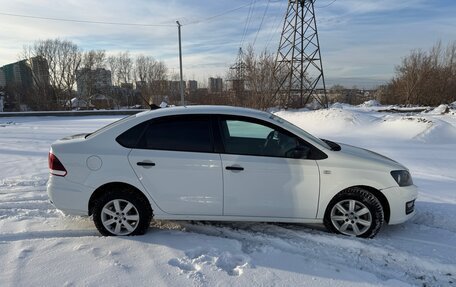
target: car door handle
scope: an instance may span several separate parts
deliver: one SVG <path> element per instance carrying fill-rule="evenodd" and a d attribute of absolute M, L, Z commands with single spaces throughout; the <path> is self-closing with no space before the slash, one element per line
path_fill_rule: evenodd
<path fill-rule="evenodd" d="M 243 167 L 239 166 L 228 166 L 227 165 L 226 170 L 237 171 L 243 171 L 244 169 Z"/>
<path fill-rule="evenodd" d="M 155 163 L 151 162 L 137 162 L 137 164 L 138 166 L 149 167 L 155 166 Z"/>

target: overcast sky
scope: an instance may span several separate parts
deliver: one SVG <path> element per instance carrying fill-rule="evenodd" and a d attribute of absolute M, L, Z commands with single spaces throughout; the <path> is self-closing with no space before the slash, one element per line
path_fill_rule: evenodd
<path fill-rule="evenodd" d="M 16 61 L 24 45 L 31 44 L 37 39 L 59 38 L 71 40 L 84 49 L 103 49 L 112 54 L 128 50 L 133 55 L 141 53 L 165 61 L 171 72 L 178 73 L 178 48 L 176 19 L 182 24 L 184 74 L 186 79 L 195 78 L 200 81 L 210 76 L 224 76 L 236 57 L 239 47 L 255 43 L 254 48 L 259 51 L 267 48 L 274 53 L 278 46 L 288 0 L 234 0 L 228 1 L 206 0 L 132 0 L 128 1 L 62 0 L 57 1 L 45 0 L 0 0 L 0 66 Z M 317 0 L 315 4 L 325 75 L 331 84 L 337 82 L 348 85 L 376 82 L 392 78 L 396 64 L 413 49 L 428 49 L 439 39 L 445 44 L 456 40 L 456 0 L 335 0 Z M 97 24 L 58 21 L 12 16 L 7 14 L 75 20 L 143 24 L 136 26 Z M 248 22 L 249 11 L 253 17 Z"/>

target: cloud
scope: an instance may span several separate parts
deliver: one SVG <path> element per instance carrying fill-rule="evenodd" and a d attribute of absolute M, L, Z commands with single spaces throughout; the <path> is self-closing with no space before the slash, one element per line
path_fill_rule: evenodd
<path fill-rule="evenodd" d="M 60 38 L 71 40 L 84 49 L 103 49 L 111 53 L 129 50 L 132 55 L 145 54 L 166 62 L 170 69 L 178 67 L 177 25 L 174 21 L 178 20 L 184 25 L 182 29 L 184 70 L 188 78 L 194 76 L 202 80 L 213 74 L 223 76 L 236 57 L 242 38 L 244 47 L 252 43 L 258 33 L 255 48 L 259 51 L 266 47 L 273 52 L 278 47 L 287 1 L 274 1 L 256 0 L 254 6 L 249 7 L 250 0 L 217 1 L 205 0 L 180 0 L 158 1 L 138 0 L 132 1 L 114 0 L 110 1 L 64 0 L 6 1 L 0 0 L 0 12 L 69 19 L 145 24 L 166 24 L 170 27 L 119 26 L 56 21 L 14 17 L 0 15 L 0 65 L 16 61 L 23 45 L 30 44 L 39 39 Z M 338 0 L 329 6 L 325 7 L 331 0 L 320 0 L 316 8 L 325 69 L 329 77 L 391 77 L 394 72 L 394 65 L 413 48 L 427 48 L 440 39 L 447 41 L 456 39 L 456 2 L 447 0 L 426 1 L 422 0 Z M 223 12 L 242 6 L 246 6 L 220 16 Z M 258 30 L 263 15 L 265 15 L 262 28 Z"/>

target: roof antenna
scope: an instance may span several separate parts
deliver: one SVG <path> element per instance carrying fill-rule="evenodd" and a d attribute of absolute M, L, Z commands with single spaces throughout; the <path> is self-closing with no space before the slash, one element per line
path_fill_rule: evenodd
<path fill-rule="evenodd" d="M 153 110 L 161 108 L 155 104 L 150 104 L 149 101 L 146 100 L 140 92 L 139 94 L 140 96 L 147 105 L 149 106 L 150 110 Z"/>

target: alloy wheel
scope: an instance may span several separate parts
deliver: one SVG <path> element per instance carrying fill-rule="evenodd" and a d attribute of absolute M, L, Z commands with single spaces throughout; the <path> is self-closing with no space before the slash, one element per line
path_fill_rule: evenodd
<path fill-rule="evenodd" d="M 110 232 L 115 235 L 128 235 L 132 233 L 137 227 L 140 219 L 139 213 L 136 207 L 130 202 L 126 200 L 122 199 L 114 199 L 105 204 L 101 212 L 101 220 L 104 227 Z"/>
<path fill-rule="evenodd" d="M 361 235 L 367 231 L 371 227 L 372 223 L 372 215 L 369 209 L 364 204 L 359 201 L 352 199 L 345 199 L 347 200 L 342 200 L 335 204 L 331 210 L 330 217 L 331 221 L 334 226 L 340 233 L 351 236 L 357 236 Z"/>

